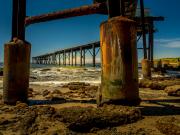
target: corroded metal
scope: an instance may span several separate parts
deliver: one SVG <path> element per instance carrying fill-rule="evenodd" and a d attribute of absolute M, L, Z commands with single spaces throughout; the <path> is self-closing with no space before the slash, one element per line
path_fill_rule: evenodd
<path fill-rule="evenodd" d="M 19 39 L 24 40 L 25 40 L 25 25 L 26 9 L 26 0 L 13 0 L 13 8 L 12 12 L 13 10 L 12 17 L 12 37 L 11 37 L 12 39 L 16 37 Z"/>
<path fill-rule="evenodd" d="M 25 40 L 25 25 L 26 11 L 26 0 L 19 0 L 19 3 L 18 8 L 19 6 L 18 13 L 18 36 L 17 37 L 22 40 Z"/>
<path fill-rule="evenodd" d="M 39 15 L 40 16 L 27 17 L 25 23 L 26 21 L 26 25 L 32 24 L 34 23 L 38 23 L 42 22 L 49 21 L 57 19 L 62 19 L 72 17 L 87 15 L 92 14 L 101 13 L 105 13 L 103 12 L 107 13 L 107 8 L 106 3 L 95 3 L 97 4 L 93 4 L 88 6 L 77 7 L 79 8 L 68 9 L 63 11 L 59 11 L 47 14 Z"/>
<path fill-rule="evenodd" d="M 30 55 L 31 45 L 28 43 L 18 39 L 13 42 L 8 42 L 10 43 L 5 44 L 4 49 L 4 70 L 3 89 L 3 97 L 4 103 L 11 104 L 16 104 L 16 101 L 20 101 L 25 102 L 27 101 L 27 95 L 29 84 L 29 77 L 30 59 Z"/>
<path fill-rule="evenodd" d="M 41 15 L 37 16 L 27 17 L 25 22 L 27 26 L 28 25 L 31 25 L 29 24 L 44 22 L 59 19 L 64 19 L 66 18 L 80 16 L 94 14 L 107 14 L 110 16 L 108 17 L 113 17 L 123 15 L 127 16 L 131 18 L 135 16 L 136 11 L 137 7 L 137 2 L 138 0 L 131 1 L 129 0 L 106 0 L 108 1 L 104 0 L 105 1 L 94 1 L 94 4 L 86 6 L 70 9 L 65 10 Z"/>
<path fill-rule="evenodd" d="M 102 71 L 101 78 L 101 86 L 98 98 L 100 103 L 110 103 L 125 104 L 136 105 L 140 103 L 138 85 L 138 69 L 136 42 L 136 24 L 135 22 L 124 17 L 114 17 L 106 22 L 102 23 L 100 27 L 101 59 Z"/>
<path fill-rule="evenodd" d="M 12 17 L 12 35 L 11 40 L 13 40 L 13 38 L 18 36 L 18 24 L 17 26 L 18 20 L 17 22 L 18 18 L 18 0 L 13 0 L 13 4 Z"/>

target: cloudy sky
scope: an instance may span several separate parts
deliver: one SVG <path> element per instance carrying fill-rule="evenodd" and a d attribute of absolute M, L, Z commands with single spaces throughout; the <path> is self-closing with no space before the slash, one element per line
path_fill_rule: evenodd
<path fill-rule="evenodd" d="M 26 40 L 32 43 L 32 51 L 31 55 L 34 56 L 53 51 L 57 49 L 65 48 L 97 41 L 99 40 L 99 27 L 100 23 L 107 19 L 107 16 L 101 15 L 92 15 L 88 16 L 85 16 L 54 21 L 37 24 L 32 25 L 27 27 L 26 32 Z M 180 0 L 145 0 L 145 7 L 150 9 L 151 15 L 158 16 L 165 16 L 165 22 L 159 22 L 155 23 L 155 27 L 159 30 L 155 35 L 155 58 L 168 57 L 180 57 L 180 16 L 179 12 L 180 8 Z M 91 4 L 93 0 L 27 0 L 27 16 L 37 15 L 54 11 L 61 10 L 74 7 L 78 7 L 84 5 Z M 3 61 L 3 44 L 9 41 L 11 36 L 11 22 L 12 4 L 12 0 L 0 0 L 0 46 L 0 61 Z M 142 56 L 141 51 L 139 51 L 139 60 Z M 142 45 L 140 41 L 139 46 Z"/>

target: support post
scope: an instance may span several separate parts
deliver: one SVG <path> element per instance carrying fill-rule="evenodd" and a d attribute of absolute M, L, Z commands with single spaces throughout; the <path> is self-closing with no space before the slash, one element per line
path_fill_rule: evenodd
<path fill-rule="evenodd" d="M 80 66 L 82 66 L 82 47 L 80 47 Z"/>
<path fill-rule="evenodd" d="M 13 40 L 13 38 L 18 36 L 18 5 L 19 1 L 17 0 L 13 0 L 13 4 L 12 17 L 12 35 L 11 40 Z"/>
<path fill-rule="evenodd" d="M 18 101 L 26 102 L 28 97 L 27 96 L 29 84 L 29 77 L 30 59 L 30 53 L 31 45 L 28 43 L 21 40 L 16 41 L 18 42 L 10 42 L 4 45 L 4 70 L 3 89 L 3 95 L 4 103 L 9 104 L 16 104 L 17 100 Z"/>
<path fill-rule="evenodd" d="M 75 66 L 77 66 L 77 52 L 75 50 Z"/>
<path fill-rule="evenodd" d="M 144 12 L 144 1 L 142 0 L 140 0 L 141 14 L 141 24 L 142 28 L 143 40 L 143 47 L 144 55 L 144 59 L 147 59 L 147 54 L 146 41 L 146 32 L 145 25 Z"/>
<path fill-rule="evenodd" d="M 59 52 L 59 67 L 61 64 L 61 56 Z"/>
<path fill-rule="evenodd" d="M 86 57 L 85 54 L 86 56 L 85 47 L 83 50 L 83 65 L 85 68 L 85 61 Z"/>
<path fill-rule="evenodd" d="M 73 67 L 73 50 L 71 48 L 71 64 Z"/>
<path fill-rule="evenodd" d="M 113 17 L 122 15 L 123 17 L 124 13 L 124 9 L 125 11 L 124 4 L 124 0 L 107 0 L 108 10 L 109 18 L 112 18 Z"/>
<path fill-rule="evenodd" d="M 69 54 L 68 58 L 69 60 L 69 67 L 71 65 L 70 62 L 71 63 L 70 59 L 70 52 L 67 54 Z"/>
<path fill-rule="evenodd" d="M 95 62 L 96 57 L 96 53 L 95 46 L 93 43 L 92 47 L 93 51 L 93 57 L 92 55 L 93 59 L 93 67 L 97 66 L 96 65 L 96 60 Z"/>
<path fill-rule="evenodd" d="M 64 66 L 66 66 L 66 53 L 64 49 Z"/>
<path fill-rule="evenodd" d="M 4 103 L 10 104 L 14 104 L 18 101 L 26 102 L 28 97 L 27 95 L 28 91 L 29 83 L 29 77 L 30 61 L 30 57 L 31 45 L 27 42 L 25 40 L 25 27 L 26 7 L 26 0 L 13 0 L 13 9 L 12 28 L 12 42 L 5 44 L 4 49 L 4 68 L 3 89 L 3 97 Z"/>
<path fill-rule="evenodd" d="M 141 63 L 142 67 L 142 71 L 143 79 L 151 79 L 151 64 L 150 60 L 146 59 L 143 59 Z"/>
<path fill-rule="evenodd" d="M 101 75 L 101 87 L 98 94 L 98 102 L 99 104 L 108 103 L 117 104 L 134 105 L 138 105 L 140 102 L 138 86 L 138 68 L 136 42 L 136 23 L 133 21 L 124 17 L 115 17 L 101 24 L 100 29 L 101 63 L 102 70 Z"/>
<path fill-rule="evenodd" d="M 153 68 L 154 67 L 153 63 L 154 59 L 154 25 L 153 20 L 151 23 L 150 21 L 149 32 L 149 41 L 150 51 L 150 55 L 151 67 Z"/>
<path fill-rule="evenodd" d="M 18 38 L 24 41 L 25 39 L 25 25 L 26 11 L 26 0 L 19 0 L 19 4 L 18 19 Z"/>

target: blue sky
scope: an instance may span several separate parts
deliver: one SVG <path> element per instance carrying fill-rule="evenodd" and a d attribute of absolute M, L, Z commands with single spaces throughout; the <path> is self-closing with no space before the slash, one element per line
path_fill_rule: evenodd
<path fill-rule="evenodd" d="M 48 52 L 51 52 L 57 49 L 70 47 L 80 45 L 99 40 L 99 27 L 100 23 L 107 19 L 107 16 L 101 15 L 88 15 L 90 16 L 85 16 L 60 20 L 31 25 L 27 27 L 26 32 L 26 40 L 32 44 L 32 49 L 31 56 L 34 56 Z M 158 32 L 155 35 L 155 58 L 166 57 L 180 57 L 180 16 L 179 12 L 180 6 L 180 0 L 145 0 L 145 7 L 150 9 L 152 15 L 157 16 L 165 16 L 165 22 L 159 22 L 155 23 L 155 27 L 158 28 Z M 41 14 L 74 7 L 78 7 L 84 5 L 91 4 L 93 0 L 27 0 L 27 16 L 37 15 Z M 4 44 L 10 40 L 11 34 L 11 22 L 12 4 L 12 0 L 0 0 L 0 46 L 0 61 L 3 61 L 3 49 Z M 141 52 L 139 52 L 139 59 L 142 57 Z"/>

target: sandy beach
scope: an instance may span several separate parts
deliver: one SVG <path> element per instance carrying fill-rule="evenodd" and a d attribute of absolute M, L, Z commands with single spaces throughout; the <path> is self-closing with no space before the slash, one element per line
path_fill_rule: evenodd
<path fill-rule="evenodd" d="M 7 135 L 23 135 L 27 134 L 38 135 L 81 135 L 85 134 L 92 135 L 167 135 L 179 135 L 180 133 L 180 79 L 174 77 L 167 74 L 165 76 L 153 74 L 153 80 L 143 80 L 139 74 L 139 91 L 142 101 L 140 105 L 136 107 L 119 106 L 111 105 L 105 105 L 101 108 L 97 108 L 96 101 L 97 92 L 101 82 L 101 68 L 75 68 L 69 67 L 65 68 L 61 67 L 50 67 L 48 68 L 32 68 L 30 75 L 30 87 L 28 95 L 29 99 L 28 105 L 20 102 L 15 106 L 4 105 L 1 99 L 0 110 L 0 134 Z M 2 76 L 0 79 L 0 94 L 2 99 L 3 84 Z"/>

